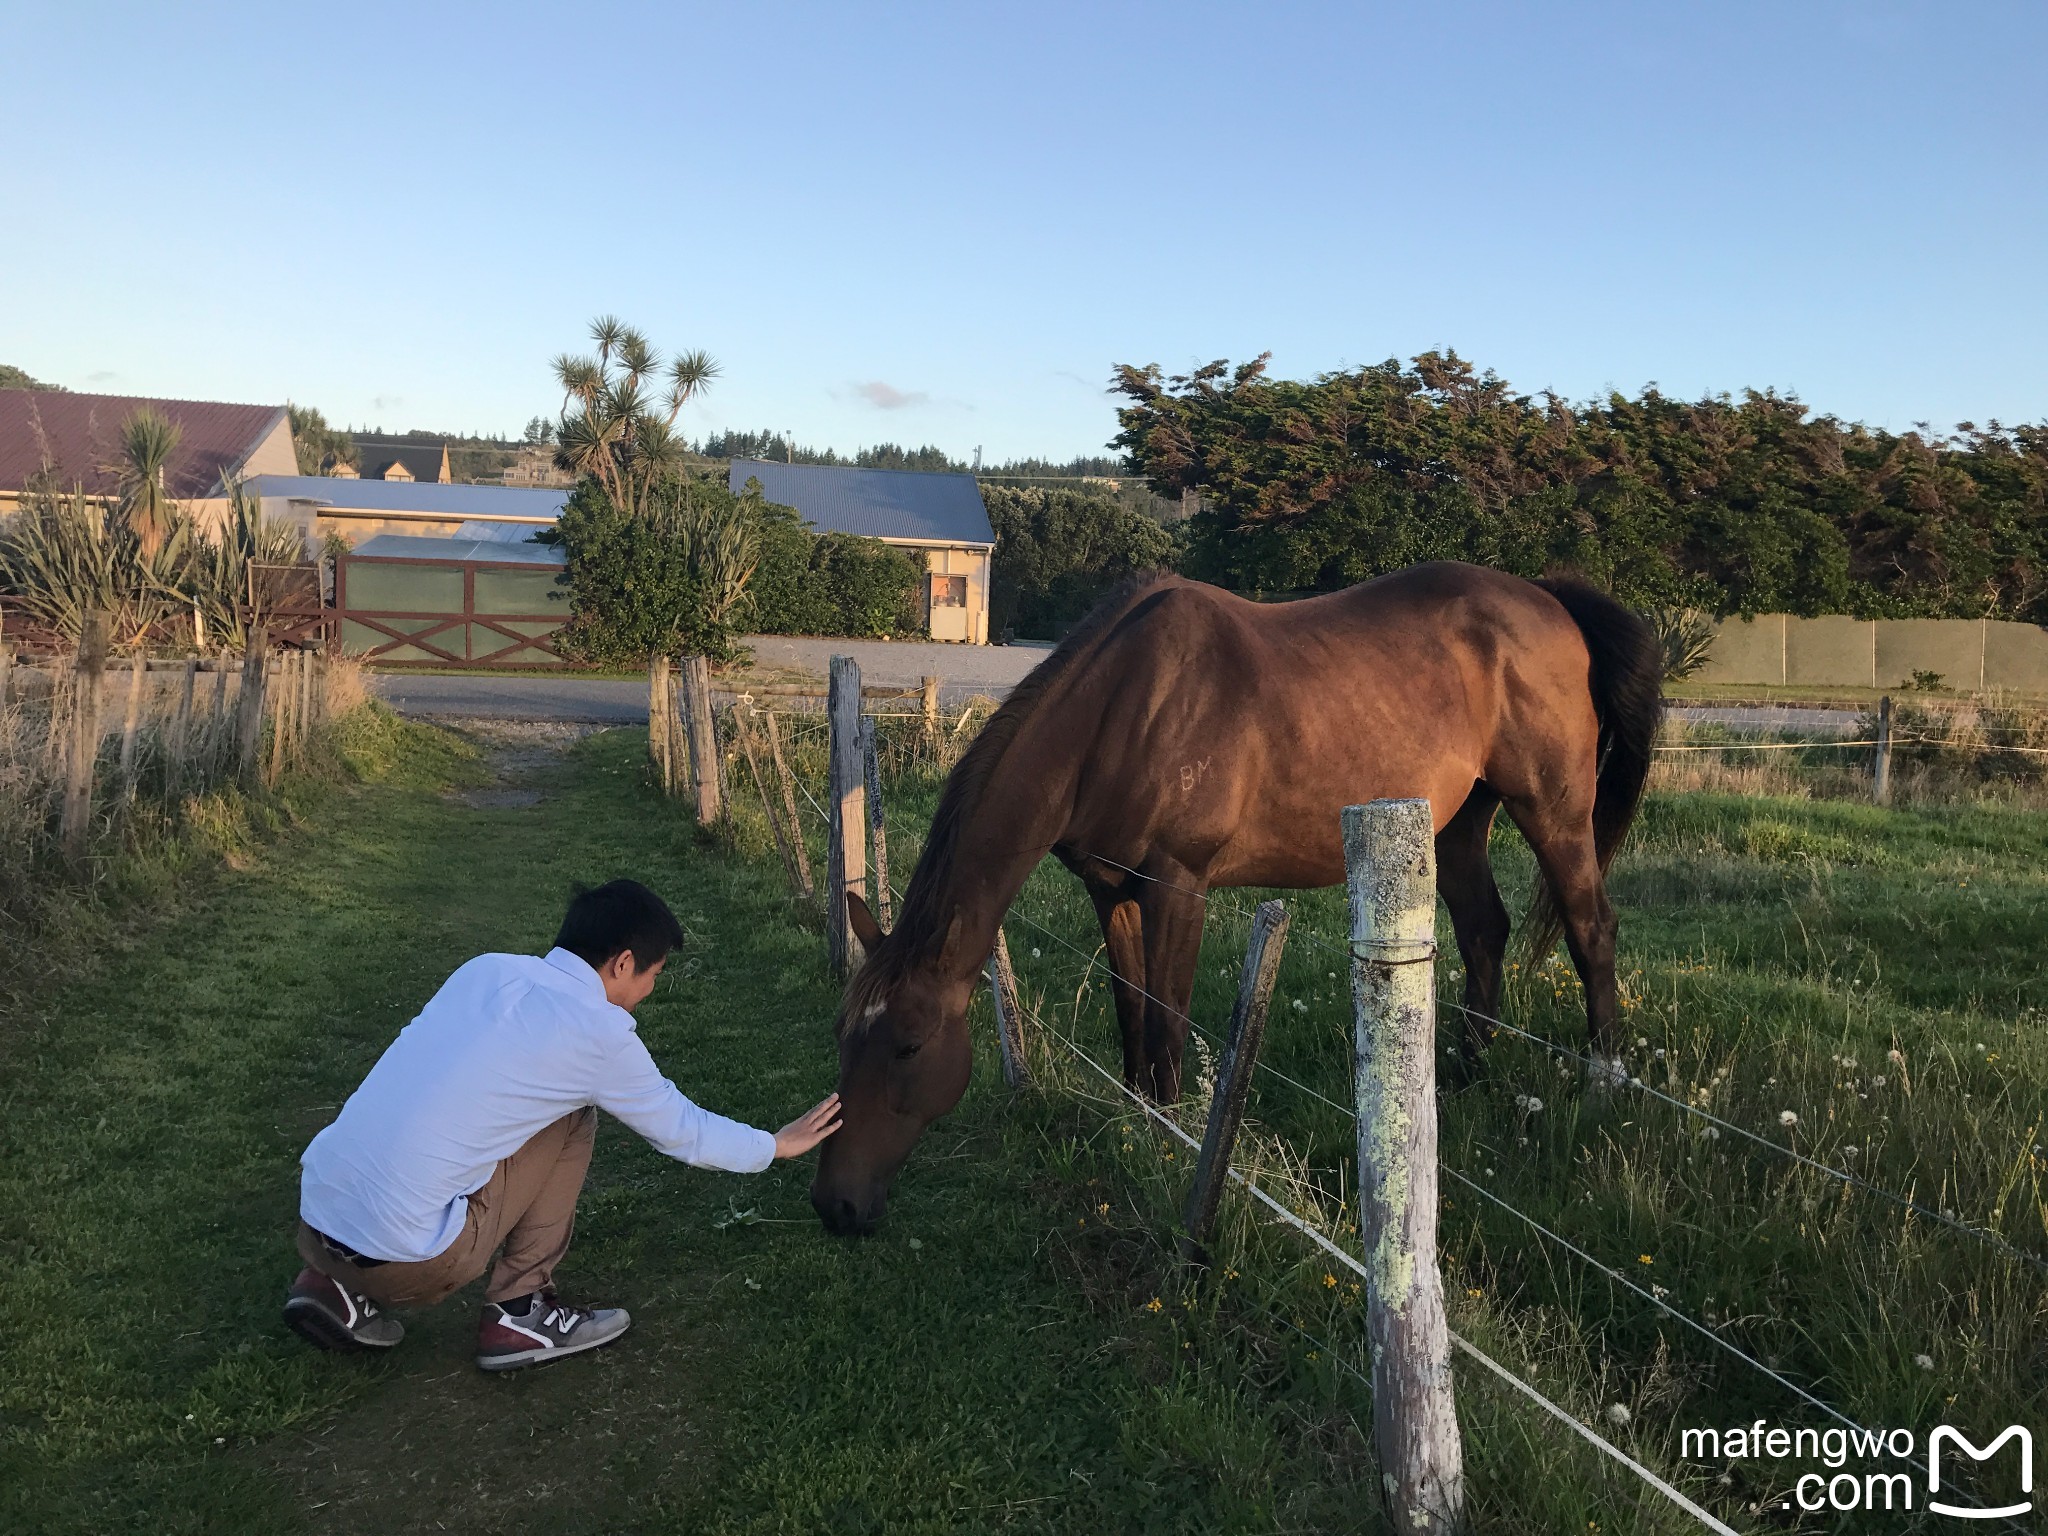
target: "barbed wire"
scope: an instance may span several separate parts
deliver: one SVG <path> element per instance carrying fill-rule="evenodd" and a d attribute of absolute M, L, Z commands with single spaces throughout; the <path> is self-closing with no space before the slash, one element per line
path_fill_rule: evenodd
<path fill-rule="evenodd" d="M 1614 1066 L 1444 997 L 1438 1005 L 1573 1060 L 1613 1086 L 1631 1088 L 1848 1186 L 1873 1194 L 1938 1226 L 1963 1235 L 2043 1273 L 2048 1273 L 2048 1261 L 1998 1234 L 1960 1220 L 1846 1170 L 1839 1169 L 1653 1087 L 1638 1077 L 1619 1073 Z M 1104 856 L 1076 849 L 1079 856 L 1105 863 L 1141 879 L 1222 908 L 1248 921 L 1250 914 L 1224 899 L 1150 875 Z M 1350 964 L 1354 956 L 1306 927 L 1290 927 L 1288 942 L 1300 942 Z M 1342 1113 L 1355 1112 L 1261 1062 L 1257 1066 Z M 1185 1014 L 1128 981 L 1124 982 L 1216 1044 L 1215 1037 Z"/>
<path fill-rule="evenodd" d="M 1451 1344 L 1528 1397 L 1715 1532 L 1738 1536 L 1733 1530 L 1694 1502 L 1649 1468 L 1603 1438 L 1524 1379 L 1511 1372 L 1454 1329 L 1445 1329 Z M 1359 1277 L 1360 1283 L 1370 1283 L 1370 1274 L 1361 1260 L 1340 1246 L 1314 1225 L 1285 1206 L 1237 1168 L 1225 1168 L 1226 1176 L 1332 1259 Z M 1200 1142 L 1142 1098 L 1061 1031 L 1046 1025 L 1045 1032 L 1061 1042 L 1072 1054 L 1119 1090 L 1152 1120 L 1190 1148 L 1199 1150 Z M 1341 1356 L 1330 1350 L 1332 1358 L 1342 1363 Z"/>
<path fill-rule="evenodd" d="M 1550 1230 L 1541 1221 L 1481 1185 L 1439 1158 L 1441 1172 L 1513 1215 L 1613 1281 L 1630 1290 L 1742 1362 L 1754 1368 L 1802 1400 L 1853 1429 L 1861 1428 L 1853 1420 L 1724 1338 L 1707 1325 L 1676 1308 L 1622 1273 Z M 1356 1123 L 1358 1119 L 1356 1108 L 1345 1106 L 1271 1068 L 1262 1061 L 1252 1061 L 1253 1076 L 1263 1072 L 1291 1085 Z M 1090 963 L 1080 974 L 1088 974 L 1097 962 L 1089 956 Z M 1069 1047 L 1079 1052 L 1079 1047 L 1069 1039 Z"/>

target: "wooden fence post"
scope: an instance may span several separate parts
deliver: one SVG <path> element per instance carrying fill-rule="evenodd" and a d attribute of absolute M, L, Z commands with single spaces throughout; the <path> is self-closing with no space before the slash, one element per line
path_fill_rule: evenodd
<path fill-rule="evenodd" d="M 124 805 L 134 800 L 136 792 L 137 764 L 137 741 L 141 712 L 143 691 L 147 678 L 147 658 L 139 648 L 132 661 L 124 713 L 119 765 Z"/>
<path fill-rule="evenodd" d="M 1215 1073 L 1211 1108 L 1186 1205 L 1181 1250 L 1183 1259 L 1205 1265 L 1209 1262 L 1206 1245 L 1214 1225 L 1263 1036 L 1290 920 L 1283 902 L 1269 899 L 1256 909 L 1226 1043 Z"/>
<path fill-rule="evenodd" d="M 765 711 L 766 732 L 772 763 L 783 801 L 800 890 L 806 901 L 815 898 L 815 888 L 803 826 L 799 815 L 794 779 L 782 751 L 776 717 L 772 711 Z"/>
<path fill-rule="evenodd" d="M 1387 1508 L 1394 1528 L 1402 1532 L 1459 1533 L 1466 1529 L 1460 1434 L 1455 1414 L 1438 1244 L 1438 1134 L 1434 978 L 1436 885 L 1432 811 L 1428 800 L 1405 799 L 1344 807 L 1342 821 L 1352 937 L 1360 1224 L 1368 1270 L 1367 1319 L 1371 1344 L 1374 1436 Z"/>
<path fill-rule="evenodd" d="M 670 735 L 668 725 L 670 662 L 664 654 L 650 657 L 648 668 L 648 738 L 649 756 L 665 794 L 673 794 L 675 788 L 668 747 Z"/>
<path fill-rule="evenodd" d="M 198 658 L 190 657 L 185 662 L 166 755 L 165 774 L 165 793 L 168 800 L 181 786 L 190 752 Z"/>
<path fill-rule="evenodd" d="M 927 744 L 936 748 L 939 710 L 940 677 L 933 675 L 924 675 L 921 679 L 921 692 Z"/>
<path fill-rule="evenodd" d="M 859 947 L 852 931 L 847 897 L 865 889 L 865 778 L 860 749 L 861 672 L 854 657 L 836 655 L 831 658 L 828 709 L 830 737 L 826 906 L 828 951 L 834 973 L 843 977 L 851 973 Z"/>
<path fill-rule="evenodd" d="M 696 819 L 700 825 L 712 825 L 723 817 L 722 781 L 717 760 L 719 747 L 711 706 L 708 661 L 700 655 L 682 657 L 679 670 L 681 713 L 695 795 Z"/>
<path fill-rule="evenodd" d="M 4 641 L 0 639 L 0 711 L 4 711 L 9 705 L 13 665 L 13 653 Z"/>
<path fill-rule="evenodd" d="M 299 685 L 296 711 L 297 735 L 295 745 L 295 756 L 302 769 L 309 762 L 312 730 L 317 721 L 315 676 L 319 657 L 314 651 L 300 651 L 299 656 Z"/>
<path fill-rule="evenodd" d="M 264 626 L 255 626 L 249 632 L 240 675 L 240 693 L 237 703 L 236 737 L 239 773 L 247 787 L 255 788 L 262 772 L 261 746 L 268 663 L 268 632 Z"/>
<path fill-rule="evenodd" d="M 881 790 L 875 716 L 865 714 L 861 721 L 861 742 L 874 879 L 874 911 L 878 922 L 885 932 L 893 927 L 893 901 L 890 883 L 884 809 Z"/>
<path fill-rule="evenodd" d="M 291 730 L 290 716 L 294 693 L 291 665 L 291 652 L 287 650 L 279 654 L 276 666 L 278 683 L 273 696 L 267 699 L 271 716 L 271 731 L 269 764 L 265 777 L 266 785 L 275 786 L 281 778 L 285 765 Z M 270 668 L 266 666 L 265 685 L 268 694 Z"/>
<path fill-rule="evenodd" d="M 1000 925 L 988 964 L 988 971 L 996 1017 L 998 1040 L 1004 1080 L 1008 1087 L 1014 1089 L 1029 1083 L 1030 1075 L 1024 1059 L 1024 1023 L 1017 985 L 1004 933 Z"/>
<path fill-rule="evenodd" d="M 73 692 L 65 788 L 60 823 L 60 837 L 63 853 L 74 874 L 82 874 L 86 866 L 93 786 L 99 746 L 103 676 L 109 646 L 110 618 L 105 612 L 94 610 L 84 615 L 74 666 Z"/>
<path fill-rule="evenodd" d="M 1892 720 L 1893 708 L 1891 696 L 1885 695 L 1880 698 L 1878 712 L 1877 739 L 1874 751 L 1873 774 L 1873 798 L 1875 803 L 1881 806 L 1889 804 L 1891 797 Z"/>

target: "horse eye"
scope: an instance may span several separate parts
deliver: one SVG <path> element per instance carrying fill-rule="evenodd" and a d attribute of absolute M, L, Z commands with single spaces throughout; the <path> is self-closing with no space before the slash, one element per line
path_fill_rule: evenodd
<path fill-rule="evenodd" d="M 900 1061 L 913 1057 L 922 1049 L 922 1042 L 914 1042 L 899 1047 L 894 1054 L 894 1059 Z"/>

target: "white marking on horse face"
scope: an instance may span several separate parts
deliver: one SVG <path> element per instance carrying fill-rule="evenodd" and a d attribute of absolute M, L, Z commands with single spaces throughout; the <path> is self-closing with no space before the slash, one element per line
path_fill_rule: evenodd
<path fill-rule="evenodd" d="M 886 1001 L 878 999 L 867 1006 L 862 1015 L 862 1025 L 871 1025 L 886 1009 Z"/>

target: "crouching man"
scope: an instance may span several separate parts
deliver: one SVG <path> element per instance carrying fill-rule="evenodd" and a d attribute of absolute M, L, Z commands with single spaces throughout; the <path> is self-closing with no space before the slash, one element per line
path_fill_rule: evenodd
<path fill-rule="evenodd" d="M 380 1308 L 435 1305 L 490 1268 L 476 1360 L 487 1371 L 557 1359 L 611 1342 L 630 1326 L 627 1311 L 570 1304 L 554 1293 L 554 1274 L 570 1243 L 575 1207 L 590 1162 L 598 1107 L 621 1119 L 665 1154 L 696 1166 L 751 1173 L 810 1150 L 839 1127 L 836 1094 L 773 1135 L 701 1109 L 661 1074 L 635 1031 L 632 1012 L 649 994 L 683 931 L 659 896 L 636 882 L 620 880 L 574 896 L 552 950 L 544 957 L 489 953 L 463 964 L 390 1045 L 335 1120 L 304 1151 L 297 1248 L 305 1263 L 284 1305 L 286 1323 L 318 1347 L 349 1350 L 389 1348 L 401 1340 L 403 1327 Z"/>

